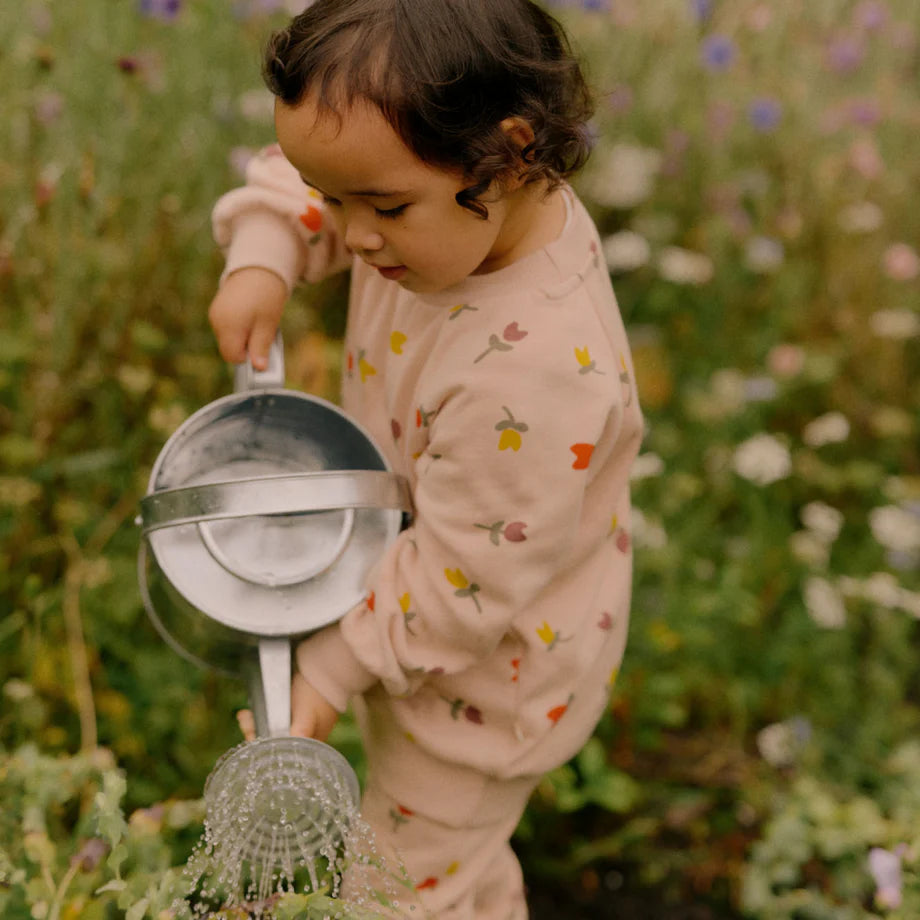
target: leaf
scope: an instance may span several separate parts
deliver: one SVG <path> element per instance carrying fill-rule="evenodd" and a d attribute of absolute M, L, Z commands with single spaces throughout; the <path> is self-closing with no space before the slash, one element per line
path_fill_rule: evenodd
<path fill-rule="evenodd" d="M 149 899 L 145 897 L 137 901 L 133 906 L 129 907 L 125 914 L 125 920 L 142 920 L 147 911 L 149 904 Z"/>
<path fill-rule="evenodd" d="M 638 784 L 630 777 L 621 771 L 613 769 L 595 779 L 586 790 L 588 799 L 610 812 L 620 814 L 628 812 L 640 798 L 640 790 Z"/>
<path fill-rule="evenodd" d="M 96 889 L 94 893 L 98 895 L 99 894 L 107 892 L 120 892 L 127 888 L 127 884 L 124 880 L 118 879 L 114 879 Z"/>

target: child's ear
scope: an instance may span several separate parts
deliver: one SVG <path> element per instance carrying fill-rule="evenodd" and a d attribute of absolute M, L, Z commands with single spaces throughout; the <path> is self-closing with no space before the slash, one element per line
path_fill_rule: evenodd
<path fill-rule="evenodd" d="M 534 130 L 528 121 L 518 116 L 511 116 L 500 121 L 500 128 L 519 150 L 523 151 L 528 146 L 533 143 L 535 136 Z"/>
<path fill-rule="evenodd" d="M 510 116 L 500 121 L 500 128 L 521 154 L 519 168 L 513 171 L 510 184 L 511 187 L 516 187 L 521 184 L 526 162 L 524 155 L 525 149 L 535 141 L 535 133 L 529 122 L 520 116 Z"/>

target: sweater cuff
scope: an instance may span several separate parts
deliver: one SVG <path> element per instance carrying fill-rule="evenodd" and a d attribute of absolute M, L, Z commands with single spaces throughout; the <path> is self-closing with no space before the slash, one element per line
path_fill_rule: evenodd
<path fill-rule="evenodd" d="M 305 639 L 295 649 L 295 660 L 297 669 L 308 683 L 328 701 L 338 712 L 344 712 L 351 697 L 365 692 L 378 681 L 377 677 L 363 666 L 344 639 L 338 624 L 334 624 Z"/>
<path fill-rule="evenodd" d="M 226 263 L 221 278 L 221 282 L 233 272 L 246 267 L 258 267 L 272 271 L 280 277 L 291 292 L 302 273 L 305 265 L 300 241 L 288 222 L 277 215 L 264 212 L 252 212 L 238 217 L 234 222 L 231 241 L 226 253 Z"/>

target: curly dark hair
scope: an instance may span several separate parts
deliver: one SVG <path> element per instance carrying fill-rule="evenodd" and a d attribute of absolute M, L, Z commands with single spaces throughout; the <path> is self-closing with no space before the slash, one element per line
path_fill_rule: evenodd
<path fill-rule="evenodd" d="M 584 164 L 591 148 L 587 123 L 594 109 L 591 95 L 561 24 L 530 0 L 317 0 L 283 29 L 272 35 L 264 53 L 263 74 L 269 89 L 287 105 L 297 105 L 313 91 L 322 109 L 337 114 L 360 98 L 375 104 L 408 148 L 427 164 L 461 172 L 471 183 L 457 194 L 457 203 L 485 218 L 489 212 L 479 199 L 496 180 L 517 173 L 527 182 L 543 180 L 553 189 Z M 535 136 L 522 151 L 501 127 L 502 120 L 517 116 L 528 123 Z"/>

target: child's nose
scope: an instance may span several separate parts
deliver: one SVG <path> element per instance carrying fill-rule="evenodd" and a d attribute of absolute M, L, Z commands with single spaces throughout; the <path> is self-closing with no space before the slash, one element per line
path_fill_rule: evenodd
<path fill-rule="evenodd" d="M 359 220 L 351 220 L 346 224 L 344 241 L 347 248 L 351 251 L 356 253 L 377 251 L 384 247 L 384 240 L 381 234 L 375 231 Z"/>

